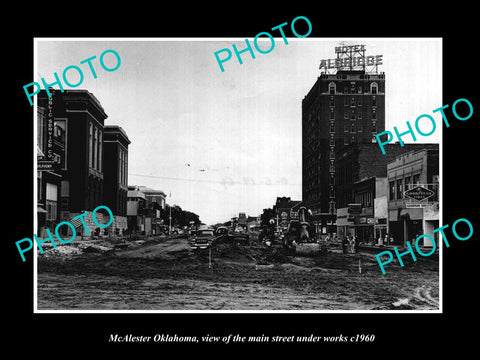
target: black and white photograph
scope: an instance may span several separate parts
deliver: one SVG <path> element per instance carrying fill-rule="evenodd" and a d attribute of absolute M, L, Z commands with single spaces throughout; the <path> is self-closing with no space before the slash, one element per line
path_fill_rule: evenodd
<path fill-rule="evenodd" d="M 474 324 L 479 224 L 477 183 L 478 93 L 476 86 L 475 10 L 461 3 L 442 5 L 364 3 L 268 4 L 254 4 L 181 4 L 181 10 L 159 4 L 68 4 L 25 4 L 12 22 L 4 21 L 4 58 L 6 65 L 3 175 L 4 283 L 4 350 L 21 356 L 31 347 L 39 357 L 57 358 L 66 356 L 113 357 L 188 357 L 306 357 L 377 358 L 399 353 L 417 358 L 451 350 L 469 354 L 476 343 Z"/>
<path fill-rule="evenodd" d="M 35 312 L 50 312 L 438 312 L 442 310 L 441 275 L 441 228 L 442 148 L 441 112 L 433 112 L 442 105 L 442 38 L 312 38 L 292 35 L 285 37 L 274 33 L 253 38 L 37 38 L 34 45 L 35 77 L 24 102 L 35 102 L 35 199 L 37 247 L 33 246 L 35 266 Z M 305 18 L 297 18 L 298 34 L 306 34 L 307 27 Z M 26 251 L 27 241 L 18 248 Z"/>

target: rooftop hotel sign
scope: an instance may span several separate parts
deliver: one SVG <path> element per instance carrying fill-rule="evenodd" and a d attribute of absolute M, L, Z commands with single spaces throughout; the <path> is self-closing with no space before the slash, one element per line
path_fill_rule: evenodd
<path fill-rule="evenodd" d="M 368 65 L 368 67 L 382 65 L 383 61 L 383 55 L 375 55 L 365 56 L 365 45 L 353 45 L 349 46 L 343 46 L 335 47 L 335 53 L 337 54 L 337 58 L 333 59 L 321 59 L 319 68 L 343 70 L 349 70 L 360 69 L 365 70 Z"/>

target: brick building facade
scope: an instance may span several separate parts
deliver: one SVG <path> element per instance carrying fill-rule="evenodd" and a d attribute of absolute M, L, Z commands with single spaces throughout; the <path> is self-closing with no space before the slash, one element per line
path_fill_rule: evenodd
<path fill-rule="evenodd" d="M 127 228 L 126 213 L 126 168 L 123 177 L 125 183 L 115 186 L 117 174 L 109 171 L 110 164 L 118 164 L 118 152 L 112 151 L 110 145 L 105 146 L 105 122 L 107 115 L 97 98 L 87 90 L 60 90 L 48 89 L 52 95 L 50 99 L 45 90 L 41 90 L 37 97 L 38 142 L 40 158 L 55 163 L 51 171 L 43 171 L 38 175 L 39 227 L 46 226 L 51 228 L 61 221 L 69 221 L 74 217 L 87 211 L 90 213 L 100 205 L 106 205 L 116 214 L 120 211 L 125 219 L 115 217 L 113 224 L 108 227 L 114 231 Z M 110 216 L 99 211 L 96 216 L 100 223 L 107 223 Z M 124 146 L 129 141 L 124 132 L 116 147 Z M 90 232 L 94 233 L 94 223 L 85 217 Z M 56 206 L 56 217 L 47 212 Z M 45 213 L 47 219 L 51 218 L 50 222 L 44 221 L 40 223 Z M 128 151 L 122 159 L 126 164 Z M 49 208 L 45 210 L 41 205 Z"/>
<path fill-rule="evenodd" d="M 434 151 L 438 154 L 438 144 L 412 143 L 406 144 L 402 147 L 399 143 L 395 143 L 386 145 L 386 155 L 381 154 L 378 144 L 373 143 L 367 144 L 354 143 L 336 152 L 336 188 L 337 222 L 336 231 L 340 237 L 348 235 L 356 235 L 362 241 L 369 242 L 385 235 L 388 231 L 388 221 L 390 217 L 387 213 L 388 173 L 388 165 L 395 161 L 398 157 L 413 151 Z M 358 205 L 358 211 L 354 215 L 352 209 Z M 438 155 L 436 161 L 436 168 L 438 171 Z M 430 164 L 430 168 L 434 168 L 434 165 Z"/>
<path fill-rule="evenodd" d="M 333 226 L 327 227 L 328 223 L 332 224 L 335 218 L 336 210 L 335 182 L 336 154 L 338 150 L 353 143 L 373 143 L 376 133 L 384 131 L 385 125 L 385 73 L 369 74 L 364 70 L 338 70 L 336 74 L 330 74 L 322 73 L 302 102 L 302 162 L 303 166 L 302 181 L 302 200 L 304 205 L 312 211 L 318 225 L 325 229 L 334 230 Z"/>
<path fill-rule="evenodd" d="M 124 231 L 128 228 L 127 213 L 128 174 L 128 147 L 130 141 L 125 131 L 120 126 L 112 125 L 106 125 L 104 128 L 104 159 L 106 160 L 104 166 L 104 204 L 110 208 L 114 215 L 114 224 L 110 227 L 118 232 Z"/>

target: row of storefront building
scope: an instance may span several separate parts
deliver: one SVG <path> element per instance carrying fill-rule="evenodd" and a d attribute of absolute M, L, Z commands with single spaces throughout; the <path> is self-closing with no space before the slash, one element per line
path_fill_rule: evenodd
<path fill-rule="evenodd" d="M 335 229 L 338 237 L 355 236 L 360 243 L 404 245 L 421 234 L 427 233 L 435 237 L 439 234 L 433 234 L 433 230 L 439 226 L 439 151 L 438 144 L 406 144 L 402 148 L 399 143 L 388 146 L 389 156 L 379 153 L 377 144 L 355 144 L 344 149 L 337 155 L 336 188 L 336 210 Z M 432 246 L 425 237 L 423 246 Z"/>
<path fill-rule="evenodd" d="M 335 183 L 335 194 L 336 212 L 330 215 L 327 222 L 321 222 L 324 218 L 313 212 L 312 217 L 318 234 L 339 239 L 355 236 L 357 241 L 364 244 L 403 245 L 422 234 L 428 233 L 438 240 L 438 233 L 433 233 L 434 229 L 439 227 L 439 144 L 406 144 L 402 147 L 398 143 L 387 145 L 387 155 L 382 155 L 375 143 L 354 143 L 343 148 L 336 154 Z M 289 197 L 278 197 L 273 207 L 273 215 L 279 228 L 286 229 L 290 221 L 298 219 L 298 209 L 303 206 L 308 207 L 304 201 L 293 200 Z M 428 247 L 432 245 L 426 237 L 422 246 Z"/>
<path fill-rule="evenodd" d="M 335 234 L 339 237 L 354 236 L 361 242 L 378 243 L 379 239 L 395 244 L 404 244 L 418 234 L 429 233 L 439 225 L 439 144 L 408 143 L 408 133 L 403 133 L 402 143 L 392 143 L 386 146 L 384 156 L 377 143 L 377 137 L 385 131 L 386 117 L 386 73 L 378 71 L 378 67 L 369 68 L 357 62 L 357 66 L 337 66 L 333 69 L 328 69 L 320 74 L 302 101 L 302 205 L 312 211 L 314 223 L 322 234 Z M 361 45 L 347 51 L 335 48 L 337 59 L 351 59 L 355 57 L 365 58 L 365 46 Z M 399 124 L 399 132 L 404 128 Z M 359 52 L 353 49 L 363 49 Z"/>
<path fill-rule="evenodd" d="M 128 186 L 128 147 L 131 142 L 126 133 L 120 126 L 104 124 L 108 116 L 98 100 L 93 94 L 85 90 L 66 90 L 62 92 L 49 88 L 50 98 L 44 89 L 37 95 L 37 184 L 36 188 L 37 210 L 37 233 L 41 234 L 44 228 L 54 228 L 59 222 L 68 221 L 86 211 L 90 213 L 97 207 L 103 205 L 108 207 L 114 215 L 113 224 L 103 229 L 98 228 L 91 217 L 84 217 L 89 233 L 93 235 L 122 235 L 128 232 L 139 231 L 153 233 L 161 227 L 160 212 L 165 209 L 165 193 L 142 186 Z M 101 209 L 96 215 L 96 221 L 106 223 L 110 220 L 108 213 L 101 214 Z M 87 231 L 81 227 L 76 232 L 85 235 Z M 68 227 L 61 227 L 65 231 L 70 231 Z"/>

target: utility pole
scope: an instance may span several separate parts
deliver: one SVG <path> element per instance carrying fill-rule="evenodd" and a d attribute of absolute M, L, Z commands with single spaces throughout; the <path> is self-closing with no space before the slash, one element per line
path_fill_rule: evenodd
<path fill-rule="evenodd" d="M 171 222 L 172 218 L 171 213 L 171 206 L 169 206 L 169 235 L 171 235 Z"/>
<path fill-rule="evenodd" d="M 171 227 L 171 222 L 172 218 L 171 213 L 171 205 L 169 205 L 169 235 L 170 237 L 172 232 Z M 170 196 L 171 199 L 171 190 L 169 194 Z"/>
<path fill-rule="evenodd" d="M 212 257 L 212 252 L 211 245 L 209 245 L 209 263 L 208 268 L 211 269 L 212 265 L 212 261 L 211 263 Z"/>

